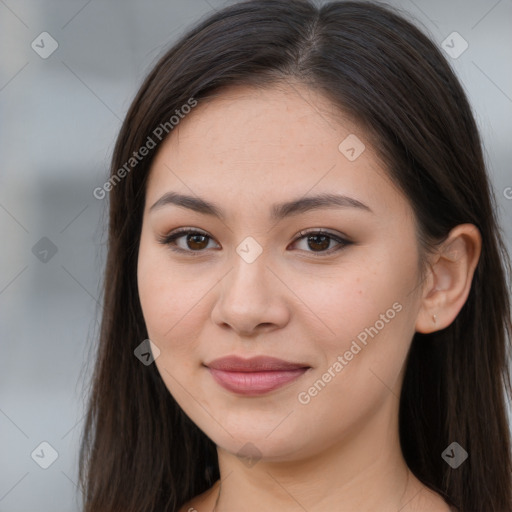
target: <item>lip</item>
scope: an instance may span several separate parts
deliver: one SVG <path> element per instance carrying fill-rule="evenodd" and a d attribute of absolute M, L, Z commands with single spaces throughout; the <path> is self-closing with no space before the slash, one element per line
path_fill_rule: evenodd
<path fill-rule="evenodd" d="M 271 392 L 299 378 L 311 367 L 307 364 L 291 362 L 267 356 L 259 356 L 247 359 L 236 356 L 230 356 L 217 359 L 206 364 L 213 378 L 219 385 L 232 392 L 243 395 L 259 395 Z"/>

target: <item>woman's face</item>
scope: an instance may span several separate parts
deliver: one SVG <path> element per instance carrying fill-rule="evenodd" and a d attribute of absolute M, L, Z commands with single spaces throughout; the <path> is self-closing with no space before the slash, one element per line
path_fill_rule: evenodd
<path fill-rule="evenodd" d="M 161 351 L 155 362 L 165 384 L 187 415 L 221 448 L 234 454 L 247 452 L 276 461 L 309 456 L 363 432 L 369 436 L 395 426 L 404 367 L 421 301 L 419 255 L 412 208 L 387 177 L 362 131 L 343 117 L 333 118 L 334 109 L 325 98 L 302 86 L 261 89 L 234 87 L 199 105 L 176 126 L 155 157 L 148 181 L 138 263 L 138 287 L 149 338 Z M 327 205 L 314 198 L 330 194 L 339 198 Z M 170 239 L 180 227 L 193 232 Z M 246 360 L 259 356 L 272 357 L 280 361 Z M 171 201 L 171 193 L 192 198 Z M 222 361 L 214 361 L 231 355 L 243 359 Z M 215 213 L 199 201 L 214 205 Z"/>

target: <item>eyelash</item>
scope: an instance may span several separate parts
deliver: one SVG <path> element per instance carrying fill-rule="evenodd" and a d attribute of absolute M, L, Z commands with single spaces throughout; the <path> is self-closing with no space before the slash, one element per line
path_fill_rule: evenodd
<path fill-rule="evenodd" d="M 158 242 L 169 247 L 172 251 L 194 257 L 201 256 L 205 251 L 205 249 L 199 251 L 187 250 L 177 247 L 174 242 L 183 236 L 191 234 L 204 236 L 211 240 L 214 239 L 205 232 L 196 229 L 188 228 L 180 228 L 167 235 L 161 236 L 158 238 Z M 293 244 L 308 236 L 314 235 L 317 236 L 326 236 L 330 239 L 335 241 L 341 244 L 336 247 L 323 251 L 304 251 L 311 253 L 314 257 L 323 258 L 341 250 L 347 246 L 353 244 L 349 240 L 320 229 L 320 230 L 303 231 L 299 232 L 299 236 L 291 243 Z"/>

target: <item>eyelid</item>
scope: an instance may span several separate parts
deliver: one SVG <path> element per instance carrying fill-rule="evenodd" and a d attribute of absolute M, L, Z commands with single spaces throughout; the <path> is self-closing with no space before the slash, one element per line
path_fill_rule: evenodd
<path fill-rule="evenodd" d="M 320 228 L 310 228 L 299 231 L 295 240 L 299 239 L 310 234 L 320 234 L 327 235 L 331 237 L 340 239 L 345 242 L 349 242 L 350 241 L 348 236 L 341 232 L 333 231 L 328 230 L 330 229 Z"/>
<path fill-rule="evenodd" d="M 292 245 L 310 235 L 327 236 L 338 243 L 338 246 L 324 251 L 302 251 L 319 258 L 328 256 L 354 243 L 345 234 L 338 232 L 332 232 L 323 228 L 310 228 L 305 230 L 301 230 L 296 236 L 290 245 Z M 169 247 L 173 251 L 178 253 L 185 254 L 192 256 L 200 256 L 207 252 L 205 249 L 198 251 L 186 250 L 176 246 L 172 246 L 172 242 L 188 234 L 196 234 L 204 236 L 212 240 L 216 239 L 205 231 L 198 228 L 188 227 L 181 227 L 170 232 L 169 234 L 158 237 L 158 242 Z"/>
<path fill-rule="evenodd" d="M 211 240 L 215 239 L 205 231 L 198 228 L 190 227 L 182 227 L 176 229 L 165 235 L 159 236 L 156 240 L 163 245 L 169 246 L 170 249 L 175 252 L 192 256 L 199 256 L 203 255 L 206 251 L 205 250 L 199 251 L 186 250 L 176 246 L 172 246 L 172 242 L 188 234 L 196 234 L 200 235 L 205 236 Z"/>
<path fill-rule="evenodd" d="M 301 240 L 309 235 L 316 235 L 320 236 L 325 235 L 338 243 L 338 246 L 324 251 L 303 251 L 318 258 L 325 257 L 325 258 L 343 249 L 347 246 L 353 244 L 349 237 L 342 233 L 338 232 L 332 232 L 323 228 L 311 228 L 306 230 L 301 230 L 298 235 L 291 243 L 291 245 Z"/>

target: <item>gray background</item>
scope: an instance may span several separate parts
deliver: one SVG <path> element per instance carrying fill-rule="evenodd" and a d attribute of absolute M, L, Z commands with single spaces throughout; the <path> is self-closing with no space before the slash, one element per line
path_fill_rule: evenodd
<path fill-rule="evenodd" d="M 226 3 L 212 0 L 85 1 L 0 0 L 0 224 L 2 245 L 0 259 L 0 512 L 52 511 L 60 512 L 77 510 L 77 454 L 84 409 L 83 388 L 91 369 L 91 347 L 99 322 L 98 296 L 105 251 L 106 201 L 94 198 L 91 191 L 105 182 L 114 141 L 122 119 L 137 88 L 157 58 L 187 27 Z M 449 58 L 467 91 L 483 135 L 490 172 L 499 206 L 499 212 L 510 249 L 512 218 L 512 148 L 510 141 L 512 118 L 512 0 L 455 0 L 395 0 L 388 2 L 409 12 L 439 45 L 454 31 L 460 33 L 470 47 L 456 59 Z M 59 43 L 56 51 L 46 59 L 41 58 L 30 45 L 45 30 Z M 36 462 L 50 461 L 51 452 L 47 449 L 33 451 L 45 440 L 58 452 L 58 457 L 48 469 L 42 469 Z"/>

